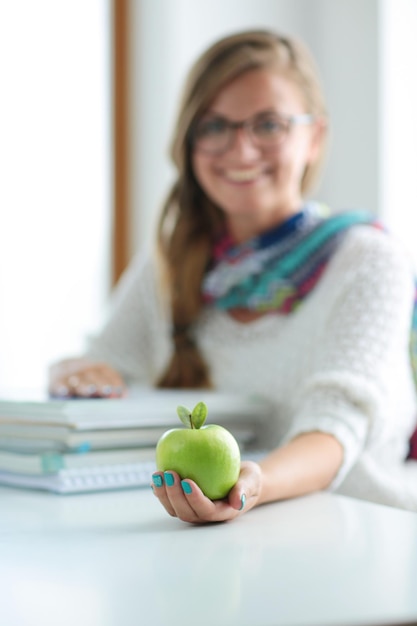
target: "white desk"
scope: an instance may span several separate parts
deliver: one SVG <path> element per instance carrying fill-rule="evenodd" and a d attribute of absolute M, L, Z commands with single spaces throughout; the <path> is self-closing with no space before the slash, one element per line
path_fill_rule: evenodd
<path fill-rule="evenodd" d="M 168 516 L 149 489 L 78 496 L 62 496 L 0 488 L 0 626 L 294 626 L 337 626 L 417 622 L 417 515 L 332 495 L 322 494 L 259 508 L 231 523 L 198 527 L 190 526 Z"/>

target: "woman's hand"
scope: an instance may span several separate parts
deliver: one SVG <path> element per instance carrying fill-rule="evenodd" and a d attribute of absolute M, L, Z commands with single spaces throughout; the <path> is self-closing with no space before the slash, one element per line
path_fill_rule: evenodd
<path fill-rule="evenodd" d="M 174 471 L 153 473 L 153 491 L 171 516 L 175 516 L 186 522 L 195 523 L 215 522 L 232 520 L 242 512 L 247 511 L 259 504 L 297 497 L 327 488 L 335 476 L 343 460 L 343 448 L 339 441 L 331 434 L 314 431 L 300 434 L 286 444 L 272 451 L 258 463 L 247 461 L 242 463 L 239 480 L 224 500 L 212 501 L 204 496 L 196 483 L 189 479 L 181 480 Z"/>
<path fill-rule="evenodd" d="M 67 397 L 82 397 L 86 398 L 95 397 L 112 398 L 125 396 L 126 391 L 126 387 L 124 382 L 118 372 L 105 363 L 97 362 L 93 362 L 83 358 L 73 358 L 64 360 L 54 364 L 50 367 L 49 374 L 49 382 L 48 391 L 52 396 Z"/>
<path fill-rule="evenodd" d="M 246 461 L 241 464 L 239 480 L 229 493 L 227 499 L 212 501 L 205 496 L 194 481 L 187 479 L 182 481 L 177 473 L 172 471 L 160 472 L 154 472 L 152 486 L 154 494 L 158 498 L 169 514 L 186 522 L 197 524 L 213 522 L 220 522 L 232 520 L 242 513 L 251 509 L 257 504 L 261 487 L 261 470 L 258 464 L 251 461 Z"/>

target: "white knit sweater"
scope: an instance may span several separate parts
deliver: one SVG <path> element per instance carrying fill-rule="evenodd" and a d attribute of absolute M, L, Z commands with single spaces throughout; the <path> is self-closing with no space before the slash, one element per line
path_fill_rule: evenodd
<path fill-rule="evenodd" d="M 244 325 L 223 312 L 209 307 L 203 314 L 195 331 L 198 344 L 210 368 L 213 382 L 217 390 L 261 394 L 273 403 L 268 440 L 272 446 L 278 446 L 301 432 L 316 430 L 334 434 L 344 447 L 344 462 L 330 488 L 340 493 L 417 511 L 417 462 L 404 463 L 408 441 L 416 420 L 416 398 L 409 356 L 409 339 L 414 291 L 413 273 L 410 263 L 393 238 L 367 226 L 356 226 L 350 230 L 315 289 L 295 312 L 289 315 L 269 314 Z M 88 353 L 90 357 L 106 361 L 120 372 L 128 384 L 153 384 L 166 365 L 171 351 L 169 311 L 163 301 L 152 260 L 137 259 L 125 273 L 115 293 L 111 316 L 100 334 L 92 340 Z"/>

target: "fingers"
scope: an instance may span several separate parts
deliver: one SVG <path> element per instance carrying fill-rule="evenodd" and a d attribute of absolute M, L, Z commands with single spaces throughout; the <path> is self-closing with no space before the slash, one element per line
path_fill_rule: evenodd
<path fill-rule="evenodd" d="M 169 514 L 189 523 L 198 523 L 219 522 L 232 520 L 255 505 L 259 496 L 261 477 L 261 469 L 256 463 L 244 462 L 241 469 L 241 473 L 238 481 L 229 494 L 228 499 L 212 501 L 205 496 L 196 483 L 189 479 L 181 480 L 177 473 L 171 471 L 154 473 L 152 479 L 152 486 L 154 494 L 158 498 Z"/>
<path fill-rule="evenodd" d="M 124 384 L 120 376 L 111 368 L 104 364 L 93 364 L 89 367 L 85 368 L 70 376 L 66 380 L 71 395 L 82 397 L 120 397 L 124 390 Z"/>
<path fill-rule="evenodd" d="M 65 365 L 51 380 L 49 391 L 51 395 L 62 397 L 82 397 L 86 398 L 95 397 L 103 397 L 112 398 L 124 396 L 126 391 L 124 382 L 118 373 L 109 366 L 102 363 L 94 363 L 83 360 L 75 360 Z"/>
<path fill-rule="evenodd" d="M 186 522 L 197 524 L 211 522 L 216 522 L 225 521 L 236 516 L 238 512 L 231 508 L 226 501 L 221 500 L 215 501 L 211 501 L 204 495 L 195 482 L 189 479 L 181 480 L 177 473 L 171 471 L 154 473 L 152 479 L 152 485 L 153 491 L 170 515 L 177 517 Z"/>

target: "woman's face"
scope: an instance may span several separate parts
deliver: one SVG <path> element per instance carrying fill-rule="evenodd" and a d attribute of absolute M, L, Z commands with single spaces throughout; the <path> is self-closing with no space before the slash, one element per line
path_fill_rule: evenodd
<path fill-rule="evenodd" d="M 232 235 L 239 241 L 255 235 L 279 223 L 300 210 L 302 204 L 301 181 L 307 164 L 317 158 L 323 129 L 319 122 L 292 126 L 278 145 L 263 147 L 253 143 L 246 128 L 239 128 L 234 131 L 233 138 L 227 149 L 219 154 L 209 154 L 195 145 L 192 157 L 194 173 L 203 190 L 224 212 Z M 234 122 L 241 122 L 250 119 L 266 119 L 274 113 L 289 116 L 307 113 L 299 88 L 289 79 L 272 70 L 252 70 L 237 78 L 221 90 L 204 116 L 203 121 L 216 124 L 218 119 Z"/>

